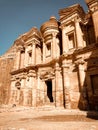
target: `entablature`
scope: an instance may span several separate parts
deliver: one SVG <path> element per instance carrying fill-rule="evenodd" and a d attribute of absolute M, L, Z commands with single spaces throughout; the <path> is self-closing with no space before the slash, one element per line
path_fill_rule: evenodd
<path fill-rule="evenodd" d="M 59 12 L 61 24 L 64 24 L 62 23 L 70 21 L 75 18 L 79 18 L 84 19 L 85 15 L 85 13 L 83 9 L 79 4 L 76 4 L 74 5 L 64 9 L 61 9 Z"/>
<path fill-rule="evenodd" d="M 25 47 L 29 46 L 30 45 L 36 44 L 40 45 L 41 44 L 41 40 L 38 39 L 34 37 L 32 37 L 32 38 L 27 40 L 25 43 Z"/>
<path fill-rule="evenodd" d="M 43 68 L 44 67 L 40 68 L 39 69 L 38 74 L 39 72 L 39 76 L 42 80 L 46 80 L 55 78 L 55 74 L 54 69 L 53 67 L 47 67 Z"/>

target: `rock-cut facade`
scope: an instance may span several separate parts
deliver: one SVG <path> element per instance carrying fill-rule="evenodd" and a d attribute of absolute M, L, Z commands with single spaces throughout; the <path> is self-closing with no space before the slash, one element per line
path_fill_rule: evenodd
<path fill-rule="evenodd" d="M 19 106 L 42 107 L 48 106 L 56 108 L 75 109 L 81 109 L 85 110 L 90 109 L 98 110 L 98 0 L 85 0 L 88 7 L 88 11 L 86 14 L 81 5 L 77 4 L 59 10 L 59 14 L 60 18 L 58 20 L 53 16 L 47 21 L 41 25 L 40 30 L 35 27 L 32 28 L 27 32 L 17 38 L 14 43 L 10 50 L 0 58 L 1 68 L 0 70 L 2 74 L 0 83 L 1 91 L 0 93 L 3 99 L 2 103 L 14 105 Z M 4 68 L 5 63 L 6 67 Z"/>

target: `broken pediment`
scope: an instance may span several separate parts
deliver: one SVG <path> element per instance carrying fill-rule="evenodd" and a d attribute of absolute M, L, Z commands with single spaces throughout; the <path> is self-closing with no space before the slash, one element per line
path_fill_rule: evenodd
<path fill-rule="evenodd" d="M 61 21 L 65 18 L 69 17 L 75 13 L 80 14 L 80 16 L 83 16 L 85 13 L 83 9 L 79 4 L 77 4 L 70 6 L 70 7 L 59 10 L 60 20 Z"/>
<path fill-rule="evenodd" d="M 56 74 L 52 71 L 44 71 L 46 72 L 41 72 L 40 74 L 40 78 L 43 79 L 50 79 L 54 77 L 55 75 Z"/>

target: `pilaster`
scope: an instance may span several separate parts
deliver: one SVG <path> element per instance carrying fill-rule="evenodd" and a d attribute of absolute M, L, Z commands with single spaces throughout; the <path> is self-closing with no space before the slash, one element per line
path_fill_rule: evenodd
<path fill-rule="evenodd" d="M 63 107 L 63 92 L 62 79 L 61 70 L 59 66 L 59 63 L 56 63 L 55 66 L 55 87 L 56 93 L 56 97 L 55 101 L 56 99 L 55 103 L 56 107 Z"/>
<path fill-rule="evenodd" d="M 32 84 L 33 82 L 32 89 L 32 106 L 35 107 L 36 107 L 36 97 L 37 99 L 36 90 L 36 78 L 34 77 L 32 77 L 32 82 L 33 80 Z"/>
<path fill-rule="evenodd" d="M 17 48 L 16 61 L 15 65 L 15 69 L 19 69 L 20 68 L 21 56 L 21 50 L 24 48 L 22 46 L 18 46 Z"/>
<path fill-rule="evenodd" d="M 36 45 L 35 40 L 33 40 L 32 47 L 32 64 L 35 65 L 36 63 Z"/>
<path fill-rule="evenodd" d="M 68 52 L 69 47 L 68 44 L 68 37 L 66 33 L 66 28 L 64 27 L 62 27 L 62 46 L 63 54 L 67 52 Z"/>
<path fill-rule="evenodd" d="M 10 89 L 11 87 L 10 92 L 9 104 L 14 104 L 15 102 L 15 79 L 16 81 L 15 77 L 11 77 L 11 85 Z"/>
<path fill-rule="evenodd" d="M 57 49 L 56 46 L 56 37 L 57 33 L 53 32 L 52 35 L 53 36 L 52 43 L 52 57 L 55 58 L 56 58 Z"/>
<path fill-rule="evenodd" d="M 79 48 L 80 48 L 84 46 L 83 43 L 83 35 L 79 22 L 79 20 L 75 20 L 75 24 L 76 32 L 77 46 Z"/>
<path fill-rule="evenodd" d="M 85 74 L 84 65 L 83 64 L 79 64 L 79 75 L 80 79 L 79 77 L 80 81 L 80 86 L 82 90 L 83 88 L 83 87 L 85 79 Z M 81 79 L 81 77 L 82 77 L 82 78 Z"/>
<path fill-rule="evenodd" d="M 96 40 L 97 44 L 98 42 L 98 0 L 85 0 L 88 6 L 90 12 L 92 16 L 94 27 Z"/>
<path fill-rule="evenodd" d="M 69 71 L 69 66 L 64 64 L 62 67 L 63 67 L 63 83 L 64 87 L 63 85 L 64 91 L 64 96 L 65 100 L 64 98 L 65 102 L 64 100 L 65 104 L 65 108 L 67 109 L 70 109 L 71 107 L 70 95 L 69 91 L 70 93 L 70 83 L 68 69 Z"/>
<path fill-rule="evenodd" d="M 44 42 L 44 39 L 43 42 L 43 62 L 45 62 L 45 56 L 46 58 L 45 50 L 46 46 Z"/>
<path fill-rule="evenodd" d="M 36 96 L 37 98 L 36 93 L 36 75 L 34 70 L 30 70 L 29 72 L 30 80 L 30 87 L 32 91 L 32 106 L 35 107 L 36 107 Z"/>
<path fill-rule="evenodd" d="M 84 59 L 82 59 L 77 62 L 78 70 L 78 80 L 79 84 L 80 92 L 79 107 L 81 109 L 85 109 L 83 110 L 87 109 L 88 104 L 88 100 L 87 97 L 88 99 L 87 92 L 87 87 L 86 83 L 87 85 L 86 80 L 87 76 L 85 71 L 87 68 L 87 62 L 84 61 Z"/>
<path fill-rule="evenodd" d="M 26 45 L 25 50 L 25 57 L 24 62 L 24 66 L 27 67 L 28 63 L 28 50 Z"/>
<path fill-rule="evenodd" d="M 38 71 L 37 76 L 37 84 L 36 82 L 37 86 L 36 88 L 37 88 L 36 94 L 37 94 L 36 102 L 36 106 L 39 106 L 40 102 L 40 90 L 39 92 L 40 88 L 40 75 Z"/>

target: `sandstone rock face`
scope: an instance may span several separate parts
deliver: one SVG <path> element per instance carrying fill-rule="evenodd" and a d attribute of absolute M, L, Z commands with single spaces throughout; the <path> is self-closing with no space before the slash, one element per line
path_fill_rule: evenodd
<path fill-rule="evenodd" d="M 31 28 L 28 32 L 22 35 L 15 40 L 14 44 L 10 50 L 4 55 L 0 59 L 0 71 L 1 75 L 0 82 L 0 88 L 1 104 L 9 104 L 17 106 L 43 107 L 53 107 L 53 108 L 57 107 L 69 109 L 77 109 L 77 108 L 85 110 L 90 109 L 98 109 L 98 25 L 98 3 L 96 0 L 92 0 L 88 6 L 89 10 L 87 14 L 84 11 L 82 7 L 78 4 L 73 5 L 67 8 L 61 9 L 59 12 L 60 17 L 59 21 L 53 16 L 46 22 L 41 25 L 40 31 L 35 27 Z"/>
<path fill-rule="evenodd" d="M 7 52 L 2 56 L 0 58 L 0 104 L 8 104 L 10 94 L 10 90 L 11 76 L 10 72 L 12 71 L 14 63 L 15 51 L 15 47 L 14 46 L 7 51 L 9 52 Z"/>

